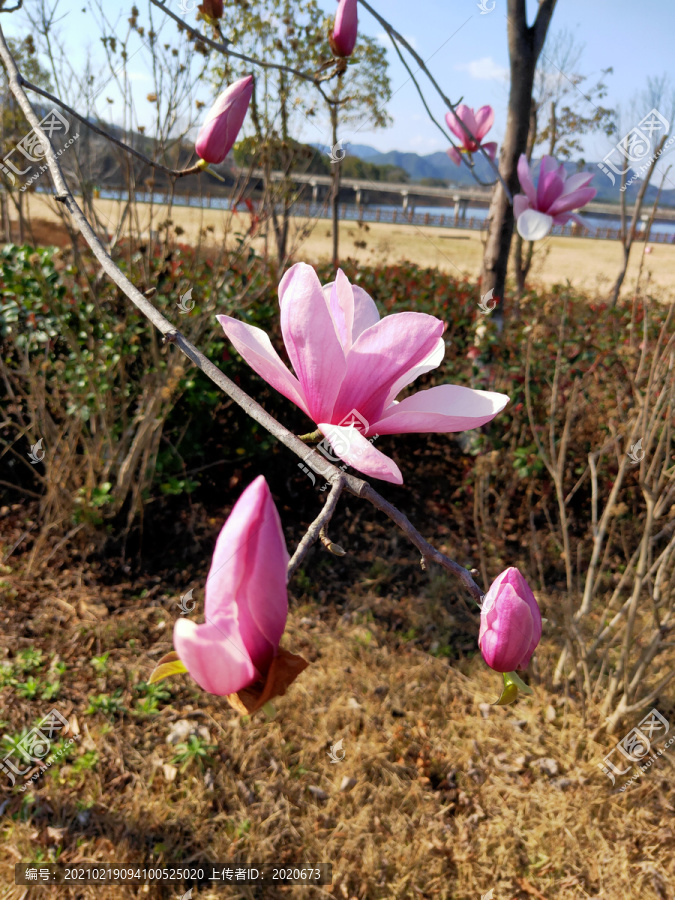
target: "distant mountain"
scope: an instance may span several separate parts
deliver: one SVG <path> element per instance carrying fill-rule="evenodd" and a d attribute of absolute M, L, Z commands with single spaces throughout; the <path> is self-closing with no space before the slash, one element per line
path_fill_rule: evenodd
<path fill-rule="evenodd" d="M 347 152 L 351 155 L 353 155 L 365 161 L 373 161 L 373 157 L 381 155 L 381 152 L 367 145 L 347 143 Z"/>
<path fill-rule="evenodd" d="M 347 153 L 361 158 L 377 165 L 388 164 L 398 166 L 408 173 L 412 184 L 426 178 L 442 179 L 450 186 L 464 187 L 477 184 L 467 166 L 456 166 L 446 153 L 440 151 L 423 156 L 411 152 L 391 151 L 383 154 L 368 145 L 347 145 Z M 618 203 L 620 198 L 618 180 L 615 186 L 595 163 L 588 163 L 583 167 L 583 171 L 593 172 L 595 176 L 592 185 L 598 192 L 596 196 L 597 202 Z M 486 182 L 494 182 L 494 173 L 485 159 L 480 155 L 474 155 L 474 171 L 480 180 Z M 658 181 L 656 177 L 646 192 L 644 207 L 645 214 L 654 202 L 658 189 Z M 662 191 L 660 202 L 661 207 L 675 207 L 675 189 Z M 637 178 L 626 190 L 628 205 L 633 204 L 641 185 L 641 180 Z M 565 168 L 568 175 L 577 172 L 577 164 L 573 162 L 565 162 Z"/>

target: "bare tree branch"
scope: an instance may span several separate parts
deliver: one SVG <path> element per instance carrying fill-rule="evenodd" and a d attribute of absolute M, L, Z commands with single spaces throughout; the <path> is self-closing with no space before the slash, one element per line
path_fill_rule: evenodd
<path fill-rule="evenodd" d="M 320 86 L 316 75 L 302 72 L 291 67 L 278 63 L 274 63 L 256 59 L 229 49 L 230 40 L 225 39 L 226 43 L 219 43 L 205 36 L 198 30 L 188 24 L 159 0 L 149 0 L 155 6 L 175 21 L 193 37 L 225 56 L 231 57 L 268 69 L 275 69 L 295 76 L 314 85 L 327 103 L 328 98 Z"/>
<path fill-rule="evenodd" d="M 175 170 L 155 161 L 111 135 L 69 106 L 57 97 L 19 76 L 20 84 L 24 87 L 44 97 L 59 106 L 69 114 L 80 121 L 88 128 L 142 161 L 174 178 L 182 177 L 204 171 L 203 166 L 199 163 L 183 170 Z"/>

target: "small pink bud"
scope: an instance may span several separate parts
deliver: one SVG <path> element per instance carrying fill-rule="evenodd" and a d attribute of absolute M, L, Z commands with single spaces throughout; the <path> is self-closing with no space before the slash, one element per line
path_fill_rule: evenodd
<path fill-rule="evenodd" d="M 197 154 L 207 163 L 218 164 L 224 160 L 234 145 L 246 115 L 253 91 L 253 76 L 247 76 L 231 84 L 218 98 L 209 113 L 199 133 L 195 146 Z"/>
<path fill-rule="evenodd" d="M 511 566 L 497 577 L 485 596 L 481 610 L 480 627 L 478 642 L 485 662 L 493 670 L 504 673 L 526 668 L 532 654 L 540 641 L 542 630 L 541 614 L 534 595 L 526 581 L 517 568 Z"/>
<path fill-rule="evenodd" d="M 335 55 L 341 57 L 349 57 L 354 49 L 357 37 L 358 27 L 357 0 L 339 0 L 338 9 L 336 13 L 333 32 L 330 44 Z"/>

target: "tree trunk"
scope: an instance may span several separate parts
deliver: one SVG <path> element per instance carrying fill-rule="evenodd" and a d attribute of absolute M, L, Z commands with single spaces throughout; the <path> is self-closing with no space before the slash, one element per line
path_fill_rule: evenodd
<path fill-rule="evenodd" d="M 534 246 L 534 242 L 528 242 L 527 252 L 523 261 L 523 240 L 519 233 L 515 236 L 514 263 L 516 282 L 516 298 L 520 299 L 524 293 L 526 281 L 531 265 Z M 527 162 L 531 162 L 534 147 L 538 134 L 538 108 L 536 103 L 532 101 L 530 110 L 528 136 L 526 150 Z"/>
<path fill-rule="evenodd" d="M 610 304 L 612 308 L 616 306 L 629 263 L 631 248 L 634 240 L 636 227 L 640 216 L 645 195 L 657 162 L 668 136 L 667 132 L 661 138 L 636 198 L 633 214 L 629 228 L 625 231 L 625 190 L 622 194 L 622 219 L 623 259 L 622 267 L 612 290 Z M 625 187 L 625 173 L 622 180 L 622 188 Z"/>
<path fill-rule="evenodd" d="M 519 157 L 526 151 L 530 120 L 534 75 L 537 61 L 544 42 L 556 0 L 541 0 L 535 23 L 530 27 L 526 26 L 526 0 L 508 0 L 507 23 L 511 82 L 505 135 L 500 155 L 500 173 L 512 194 L 519 192 L 517 165 Z M 503 326 L 505 285 L 514 223 L 513 208 L 500 182 L 495 186 L 488 217 L 488 236 L 485 248 L 481 277 L 481 290 L 483 294 L 491 290 L 497 303 L 493 316 L 500 331 Z"/>
<path fill-rule="evenodd" d="M 341 160 L 336 161 L 332 160 L 331 212 L 332 224 L 332 255 L 333 265 L 337 268 L 339 261 L 338 249 L 339 241 L 339 201 L 340 179 Z M 337 103 L 333 103 L 330 107 L 331 122 L 332 128 L 332 145 L 334 154 L 338 139 L 337 131 L 338 127 L 338 108 Z"/>
<path fill-rule="evenodd" d="M 289 177 L 289 173 L 293 166 L 293 158 L 294 152 L 290 144 L 288 129 L 287 90 L 285 76 L 281 71 L 279 83 L 281 122 L 282 152 L 284 177 L 282 184 L 282 214 L 280 224 L 277 218 L 276 211 L 273 205 L 273 218 L 277 248 L 277 254 L 280 270 L 284 267 L 286 261 L 291 201 L 290 203 L 290 194 L 292 187 Z"/>

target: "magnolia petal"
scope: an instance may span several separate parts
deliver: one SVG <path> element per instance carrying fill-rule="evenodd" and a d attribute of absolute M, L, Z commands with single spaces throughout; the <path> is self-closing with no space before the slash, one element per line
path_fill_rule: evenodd
<path fill-rule="evenodd" d="M 481 145 L 482 149 L 486 152 L 492 161 L 496 160 L 495 159 L 498 145 L 497 142 L 487 142 L 482 144 Z"/>
<path fill-rule="evenodd" d="M 492 127 L 494 120 L 494 111 L 492 107 L 488 105 L 485 105 L 478 110 L 475 115 L 475 125 L 476 129 L 475 134 L 476 139 L 480 142 Z"/>
<path fill-rule="evenodd" d="M 436 348 L 446 325 L 440 320 L 424 313 L 404 312 L 389 315 L 363 332 L 356 340 L 347 357 L 347 370 L 339 396 L 334 406 L 333 415 L 320 420 L 339 422 L 352 411 L 357 410 L 362 417 L 369 422 L 379 417 L 391 390 L 398 380 L 413 368 L 423 362 Z"/>
<path fill-rule="evenodd" d="M 207 623 L 219 627 L 224 619 L 235 618 L 239 635 L 253 664 L 261 671 L 266 671 L 285 628 L 288 610 L 287 591 L 287 574 L 288 554 L 279 517 L 265 478 L 259 475 L 246 489 L 237 501 L 218 537 L 205 589 L 205 618 Z"/>
<path fill-rule="evenodd" d="M 261 329 L 247 324 L 225 315 L 218 315 L 217 318 L 234 347 L 249 366 L 269 384 L 310 416 L 300 383 L 287 368 L 272 345 L 268 335 Z"/>
<path fill-rule="evenodd" d="M 461 166 L 461 156 L 459 151 L 454 147 L 449 147 L 446 152 L 449 157 L 456 165 Z"/>
<path fill-rule="evenodd" d="M 564 195 L 559 196 L 547 209 L 548 214 L 555 216 L 562 213 L 581 208 L 591 201 L 596 195 L 597 191 L 593 188 L 581 188 Z"/>
<path fill-rule="evenodd" d="M 380 315 L 375 303 L 368 293 L 362 288 L 356 284 L 352 284 L 352 288 L 354 300 L 354 315 L 352 333 L 352 344 L 368 328 L 380 321 Z"/>
<path fill-rule="evenodd" d="M 346 371 L 345 355 L 319 280 L 313 268 L 305 263 L 296 263 L 284 276 L 279 286 L 282 334 L 289 357 L 300 382 L 310 415 L 314 422 L 330 420 L 335 402 Z"/>
<path fill-rule="evenodd" d="M 525 194 L 520 193 L 513 196 L 513 211 L 516 221 L 520 217 L 525 210 L 530 209 L 530 202 L 528 198 Z"/>
<path fill-rule="evenodd" d="M 357 428 L 335 425 L 328 423 L 321 423 L 317 426 L 325 436 L 334 455 L 364 474 L 392 483 L 399 484 L 403 483 L 401 472 L 393 460 L 377 449 Z"/>
<path fill-rule="evenodd" d="M 385 401 L 385 408 L 389 406 L 395 399 L 402 389 L 413 382 L 420 376 L 438 367 L 441 363 L 444 357 L 446 348 L 445 339 L 440 337 L 436 346 L 426 359 L 410 369 L 399 378 L 392 387 Z"/>
<path fill-rule="evenodd" d="M 211 164 L 219 164 L 224 160 L 234 144 L 244 121 L 253 92 L 253 76 L 249 75 L 233 83 L 219 96 L 206 118 L 197 138 L 195 147 L 198 157 Z"/>
<path fill-rule="evenodd" d="M 553 217 L 532 209 L 527 209 L 517 218 L 517 229 L 519 233 L 524 240 L 534 241 L 542 239 L 550 232 L 553 225 Z"/>
<path fill-rule="evenodd" d="M 358 23 L 357 0 L 339 0 L 338 8 L 336 12 L 332 36 L 331 47 L 340 57 L 349 57 L 352 53 L 358 36 Z"/>
<path fill-rule="evenodd" d="M 182 618 L 175 623 L 173 637 L 174 645 L 180 658 L 187 668 L 191 677 L 206 691 L 223 697 L 236 692 L 261 679 L 261 674 L 253 664 L 240 635 L 235 617 L 219 617 L 218 625 L 206 623 L 198 625 L 192 621 Z"/>
<path fill-rule="evenodd" d="M 526 154 L 521 154 L 517 166 L 517 171 L 520 183 L 523 190 L 529 201 L 531 207 L 536 207 L 537 201 L 537 195 Z"/>
<path fill-rule="evenodd" d="M 539 175 L 537 190 L 537 201 L 536 208 L 541 211 L 548 213 L 549 209 L 562 193 L 564 186 L 564 178 L 559 175 L 558 172 L 549 172 Z"/>
<path fill-rule="evenodd" d="M 450 111 L 446 113 L 445 119 L 449 129 L 463 144 L 466 137 L 466 134 L 454 112 Z M 461 103 L 457 109 L 458 114 L 462 110 L 467 108 Z"/>
<path fill-rule="evenodd" d="M 594 173 L 580 172 L 567 177 L 562 196 L 569 194 L 577 190 L 587 187 L 594 177 Z"/>
<path fill-rule="evenodd" d="M 370 426 L 371 430 L 379 434 L 422 433 L 448 433 L 474 429 L 492 420 L 509 403 L 509 397 L 503 394 L 473 389 L 457 385 L 445 384 L 418 392 L 389 407 L 378 420 Z"/>
<path fill-rule="evenodd" d="M 331 289 L 329 300 L 329 309 L 345 354 L 351 346 L 352 342 L 353 321 L 354 315 L 354 299 L 352 287 L 343 271 L 339 269 Z"/>
<path fill-rule="evenodd" d="M 487 665 L 499 672 L 508 672 L 520 667 L 523 659 L 529 652 L 534 632 L 534 620 L 530 606 L 508 582 L 502 585 L 496 600 L 491 587 L 485 598 L 481 612 L 481 624 L 478 641 L 481 652 Z"/>

